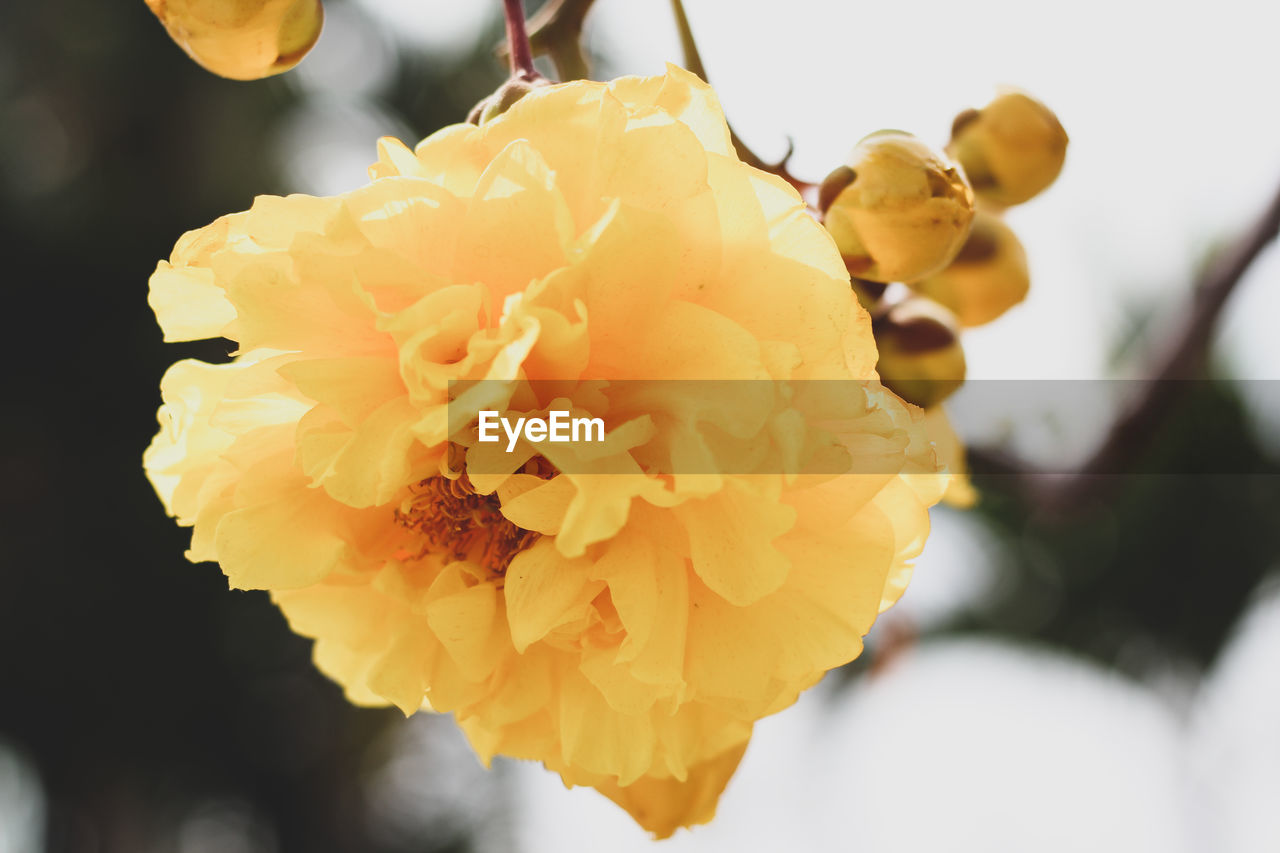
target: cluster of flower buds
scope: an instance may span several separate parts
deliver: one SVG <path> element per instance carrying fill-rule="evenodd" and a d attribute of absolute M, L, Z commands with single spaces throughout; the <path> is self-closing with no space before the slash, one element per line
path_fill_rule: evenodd
<path fill-rule="evenodd" d="M 908 133 L 889 130 L 872 133 L 854 148 L 845 164 L 832 171 L 819 188 L 818 209 L 852 276 L 854 293 L 871 314 L 879 353 L 878 371 L 883 382 L 903 398 L 929 410 L 935 407 L 962 384 L 966 366 L 958 330 L 992 321 L 1024 298 L 1030 286 L 1026 257 L 1019 240 L 1001 218 L 1003 209 L 1034 197 L 1052 183 L 1062 168 L 1068 137 L 1053 113 L 1040 102 L 1020 92 L 1003 93 L 981 110 L 968 109 L 956 118 L 944 156 Z M 907 288 L 890 288 L 897 281 Z"/>

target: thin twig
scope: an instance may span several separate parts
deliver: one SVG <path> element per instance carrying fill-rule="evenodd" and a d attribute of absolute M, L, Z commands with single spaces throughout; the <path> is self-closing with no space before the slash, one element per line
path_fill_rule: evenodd
<path fill-rule="evenodd" d="M 1231 294 L 1262 251 L 1280 234 L 1280 188 L 1269 204 L 1249 229 L 1226 250 L 1213 259 L 1197 279 L 1190 307 L 1171 343 L 1154 363 L 1146 382 L 1117 419 L 1102 444 L 1088 461 L 1070 475 L 1057 476 L 1039 471 L 1004 454 L 976 449 L 970 455 L 976 469 L 1012 477 L 1020 487 L 1049 510 L 1064 514 L 1080 510 L 1103 495 L 1116 478 L 1104 475 L 1121 473 L 1123 464 L 1141 449 L 1186 390 L 1187 383 L 1179 381 L 1194 378 L 1203 367 L 1211 333 Z"/>
<path fill-rule="evenodd" d="M 705 82 L 709 83 L 709 79 L 687 16 L 682 0 L 670 0 L 680 40 L 685 68 L 699 77 Z M 741 160 L 751 166 L 769 171 L 770 167 L 741 141 L 730 126 L 731 140 Z"/>
<path fill-rule="evenodd" d="M 590 67 L 581 43 L 586 18 L 595 0 L 550 0 L 534 15 L 528 19 L 527 26 L 531 47 L 535 56 L 549 56 L 555 66 L 558 79 L 564 81 L 588 79 L 590 75 Z M 499 46 L 498 55 L 505 58 L 509 52 L 505 44 Z"/>
<path fill-rule="evenodd" d="M 788 151 L 780 162 L 771 164 L 766 162 L 745 145 L 730 125 L 729 129 L 731 140 L 740 160 L 748 165 L 779 176 L 793 185 L 802 194 L 813 186 L 810 182 L 800 180 L 789 173 L 787 166 L 794 150 L 792 142 L 788 137 Z M 670 0 L 680 39 L 685 68 L 699 77 L 705 82 L 710 82 L 693 34 L 682 0 Z"/>
<path fill-rule="evenodd" d="M 681 44 L 685 68 L 698 76 L 705 82 L 709 82 L 707 74 L 689 22 L 683 4 L 682 0 L 670 0 Z"/>

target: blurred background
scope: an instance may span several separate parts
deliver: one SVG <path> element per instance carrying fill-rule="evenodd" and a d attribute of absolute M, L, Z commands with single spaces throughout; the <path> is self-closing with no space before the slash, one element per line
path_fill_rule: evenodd
<path fill-rule="evenodd" d="M 166 365 L 183 356 L 225 360 L 226 343 L 165 345 L 146 302 L 147 276 L 180 235 L 269 192 L 337 193 L 362 184 L 379 135 L 415 140 L 461 118 L 505 76 L 491 52 L 500 35 L 498 0 L 329 0 L 322 41 L 295 72 L 255 84 L 224 81 L 197 68 L 171 43 L 141 0 L 0 3 L 0 243 L 10 352 L 0 430 L 0 853 L 265 853 L 637 850 L 653 846 L 622 812 L 590 790 L 567 791 L 540 767 L 503 762 L 484 772 L 449 719 L 356 709 L 310 665 L 310 643 L 293 635 L 262 592 L 229 592 L 218 566 L 184 561 L 187 534 L 166 518 L 141 470 Z M 1046 510 L 977 458 L 978 508 L 935 511 L 935 530 L 904 601 L 876 625 L 865 656 L 762 724 L 715 823 L 663 844 L 672 850 L 1049 851 L 1280 851 L 1280 392 L 1280 249 L 1270 248 L 1241 282 L 1213 338 L 1205 371 L 1142 448 L 1146 468 L 1179 474 L 1119 477 L 1070 518 Z M 1021 86 L 1052 106 L 1073 138 L 1065 169 L 1054 188 L 1008 215 L 1031 256 L 1033 287 L 1027 302 L 963 338 L 974 388 L 1005 388 L 959 420 L 972 443 L 1066 470 L 1103 437 L 1109 417 L 1073 410 L 1070 395 L 1020 393 L 1049 379 L 1097 382 L 1137 376 L 1191 299 L 1194 274 L 1257 215 L 1280 182 L 1277 12 L 1250 0 L 1226 0 L 1193 12 L 1126 0 L 1051 6 L 1006 0 L 914 4 L 687 0 L 690 19 L 731 122 L 761 156 L 779 157 L 794 136 L 793 172 L 819 181 L 866 132 L 899 126 L 941 146 L 956 111 L 985 103 L 999 84 Z M 666 1 L 600 0 L 588 23 L 596 77 L 659 72 L 680 50 Z"/>

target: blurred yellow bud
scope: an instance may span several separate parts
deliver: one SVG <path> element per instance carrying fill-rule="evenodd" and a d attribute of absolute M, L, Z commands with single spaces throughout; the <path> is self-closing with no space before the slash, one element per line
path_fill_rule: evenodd
<path fill-rule="evenodd" d="M 950 308 L 962 326 L 970 327 L 988 323 L 1025 298 L 1029 288 L 1029 275 L 1025 251 L 1013 231 L 996 215 L 979 208 L 968 239 L 952 263 L 940 273 L 913 284 L 912 289 Z"/>
<path fill-rule="evenodd" d="M 846 164 L 833 171 L 820 187 L 819 208 L 852 276 L 878 282 L 915 281 L 944 268 L 962 247 L 973 217 L 974 195 L 961 173 L 955 166 L 912 135 L 898 131 L 880 131 L 865 138 L 853 150 Z"/>
<path fill-rule="evenodd" d="M 1020 92 L 1008 92 L 998 96 L 982 110 L 967 110 L 955 118 L 948 153 L 962 165 L 977 195 L 985 201 L 1004 206 L 1025 202 L 1051 185 L 1063 167 L 1068 141 L 1067 134 L 1053 112 L 1036 99 Z"/>
<path fill-rule="evenodd" d="M 963 382 L 966 368 L 963 350 L 959 342 L 955 320 L 946 308 L 924 297 L 912 296 L 895 305 L 872 325 L 879 354 L 877 369 L 883 384 L 904 400 L 926 409 L 936 406 L 956 390 Z"/>
<path fill-rule="evenodd" d="M 164 25 L 173 39 L 200 65 L 218 75 L 237 80 L 257 79 L 284 72 L 295 66 L 317 41 L 324 20 L 321 0 L 145 0 L 148 6 Z"/>

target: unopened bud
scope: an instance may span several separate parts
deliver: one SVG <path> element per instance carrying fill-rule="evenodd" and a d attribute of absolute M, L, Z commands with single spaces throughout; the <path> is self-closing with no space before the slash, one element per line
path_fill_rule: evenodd
<path fill-rule="evenodd" d="M 1025 251 L 1014 232 L 996 215 L 979 209 L 969 237 L 957 256 L 944 271 L 911 285 L 915 291 L 940 303 L 953 311 L 962 326 L 970 327 L 988 323 L 1024 299 L 1029 289 L 1029 275 Z"/>
<path fill-rule="evenodd" d="M 538 88 L 551 85 L 551 81 L 539 76 L 531 80 L 517 77 L 507 80 L 499 89 L 476 105 L 468 115 L 468 123 L 482 125 L 506 112 L 526 95 Z"/>
<path fill-rule="evenodd" d="M 954 123 L 948 153 L 962 165 L 978 197 L 995 205 L 1008 206 L 1025 202 L 1051 185 L 1060 172 L 1065 158 L 1069 138 L 1054 113 L 1038 100 L 1020 92 L 1008 92 L 1000 95 L 980 111 L 970 109 L 958 115 Z"/>
<path fill-rule="evenodd" d="M 973 195 L 963 176 L 950 162 L 910 134 L 897 131 L 880 131 L 865 138 L 851 153 L 848 162 L 831 173 L 821 187 L 818 206 L 852 276 L 877 282 L 914 281 L 940 270 L 950 262 L 966 239 L 973 216 Z"/>
<path fill-rule="evenodd" d="M 877 370 L 884 385 L 908 402 L 924 408 L 931 408 L 944 400 L 962 384 L 965 374 L 965 360 L 954 319 L 946 308 L 924 297 L 913 296 L 896 304 L 872 326 L 879 352 Z"/>
<path fill-rule="evenodd" d="M 295 66 L 318 40 L 323 22 L 323 10 L 320 0 L 145 0 L 148 6 L 164 25 L 172 38 L 201 66 L 223 77 L 242 80 L 258 79 L 286 71 Z"/>

